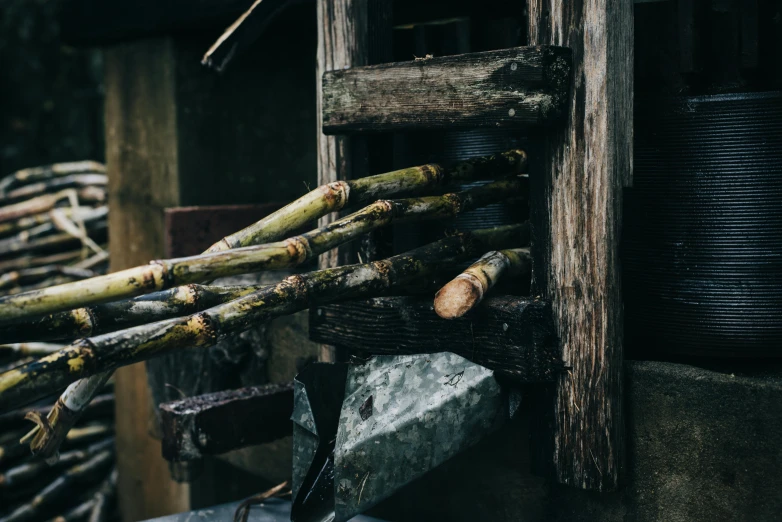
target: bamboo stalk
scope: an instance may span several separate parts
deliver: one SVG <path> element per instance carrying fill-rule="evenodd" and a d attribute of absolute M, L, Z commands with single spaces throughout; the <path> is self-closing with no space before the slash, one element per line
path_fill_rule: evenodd
<path fill-rule="evenodd" d="M 93 161 L 79 161 L 75 162 L 59 163 L 43 166 L 23 169 L 7 176 L 0 180 L 0 194 L 5 194 L 14 187 L 34 182 L 52 179 L 57 177 L 85 173 L 106 173 L 106 169 L 103 164 Z"/>
<path fill-rule="evenodd" d="M 110 508 L 111 502 L 116 493 L 116 489 L 118 474 L 116 467 L 103 483 L 93 498 L 94 505 L 89 517 L 89 522 L 104 522 L 108 520 L 110 515 Z"/>
<path fill-rule="evenodd" d="M 62 475 L 41 490 L 29 503 L 21 505 L 8 516 L 0 520 L 0 522 L 26 522 L 39 519 L 44 509 L 50 506 L 67 494 L 77 486 L 95 482 L 96 476 L 109 466 L 114 460 L 113 450 L 104 450 L 85 462 L 76 465 L 70 468 Z"/>
<path fill-rule="evenodd" d="M 35 197 L 44 194 L 58 191 L 69 188 L 78 188 L 92 186 L 106 186 L 108 177 L 104 174 L 73 174 L 61 177 L 30 184 L 11 190 L 0 197 L 0 203 Z"/>
<path fill-rule="evenodd" d="M 258 290 L 261 286 L 234 286 L 226 287 L 189 284 L 125 300 L 107 303 L 51 314 L 36 320 L 19 322 L 0 329 L 0 339 L 6 342 L 18 343 L 24 340 L 44 341 L 49 340 L 73 340 L 78 338 L 98 335 L 136 326 L 194 313 L 243 296 Z"/>
<path fill-rule="evenodd" d="M 489 252 L 446 285 L 435 295 L 434 304 L 435 312 L 443 319 L 454 319 L 464 315 L 482 301 L 484 296 L 496 283 L 503 276 L 512 276 L 531 272 L 531 260 L 529 248 Z"/>
<path fill-rule="evenodd" d="M 210 281 L 218 278 L 265 270 L 293 267 L 354 238 L 395 221 L 413 221 L 451 217 L 468 210 L 524 194 L 527 186 L 525 178 L 518 176 L 454 194 L 398 200 L 380 200 L 356 212 L 325 227 L 279 242 L 185 258 L 155 261 L 149 264 L 82 281 L 0 298 L 0 323 L 28 319 L 36 316 L 117 299 L 127 298 L 180 285 Z"/>
<path fill-rule="evenodd" d="M 344 208 L 349 204 L 355 206 L 367 204 L 379 198 L 387 198 L 403 194 L 420 193 L 435 187 L 467 180 L 492 176 L 497 178 L 507 175 L 524 173 L 527 165 L 527 154 L 521 150 L 512 150 L 501 154 L 474 158 L 459 163 L 448 170 L 434 163 L 348 181 L 339 181 L 321 186 L 252 225 L 217 242 L 208 249 L 207 253 L 222 251 L 275 241 L 285 235 L 280 233 L 281 229 L 289 232 L 300 228 L 320 217 Z"/>
<path fill-rule="evenodd" d="M 514 225 L 493 229 L 461 233 L 407 253 L 373 263 L 343 267 L 289 277 L 278 284 L 269 286 L 246 296 L 192 315 L 81 340 L 58 352 L 0 375 L 0 411 L 34 401 L 65 387 L 76 380 L 162 355 L 177 349 L 210 346 L 229 334 L 244 330 L 273 316 L 292 313 L 316 304 L 351 298 L 381 295 L 395 287 L 407 284 L 419 277 L 431 274 L 442 260 L 451 257 L 473 257 L 481 252 L 527 242 L 529 230 L 527 225 Z"/>
<path fill-rule="evenodd" d="M 13 488 L 17 488 L 37 479 L 42 475 L 48 472 L 58 472 L 62 469 L 85 461 L 102 451 L 113 448 L 114 442 L 113 436 L 93 444 L 83 449 L 77 449 L 65 452 L 61 454 L 59 459 L 55 465 L 51 465 L 41 460 L 35 460 L 21 464 L 11 468 L 0 474 L 0 490 Z"/>

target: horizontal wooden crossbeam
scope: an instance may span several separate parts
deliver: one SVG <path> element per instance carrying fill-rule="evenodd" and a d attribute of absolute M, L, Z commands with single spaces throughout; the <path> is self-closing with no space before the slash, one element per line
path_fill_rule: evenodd
<path fill-rule="evenodd" d="M 195 460 L 205 455 L 217 455 L 242 447 L 270 442 L 291 434 L 292 428 L 290 417 L 293 410 L 293 382 L 282 384 L 272 384 L 207 394 L 162 404 L 160 408 L 160 415 L 163 434 L 162 448 L 164 458 L 172 462 Z"/>
<path fill-rule="evenodd" d="M 544 300 L 504 296 L 487 299 L 467 316 L 453 320 L 443 320 L 434 313 L 431 299 L 420 299 L 404 297 L 382 298 L 329 305 L 311 309 L 310 336 L 314 341 L 347 348 L 368 355 L 426 353 L 448 351 L 458 354 L 495 371 L 500 375 L 521 383 L 551 382 L 563 368 L 558 344 L 555 336 L 550 304 Z"/>
<path fill-rule="evenodd" d="M 323 75 L 323 133 L 330 134 L 445 128 L 504 127 L 526 127 L 552 123 L 562 120 L 569 93 L 571 54 L 567 48 L 548 46 L 535 46 L 442 57 L 417 59 L 413 61 L 352 68 L 327 72 Z"/>

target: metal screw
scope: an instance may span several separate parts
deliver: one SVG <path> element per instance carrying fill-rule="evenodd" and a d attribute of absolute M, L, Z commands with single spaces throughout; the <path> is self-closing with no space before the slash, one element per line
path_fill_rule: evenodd
<path fill-rule="evenodd" d="M 507 331 L 509 327 L 507 323 L 503 323 L 502 328 L 503 328 L 503 332 L 507 332 Z"/>
<path fill-rule="evenodd" d="M 515 63 L 511 63 L 510 67 L 511 71 L 516 71 L 518 67 L 517 63 L 513 62 Z"/>
<path fill-rule="evenodd" d="M 515 109 L 511 108 L 508 112 L 509 116 L 514 117 L 516 113 Z"/>

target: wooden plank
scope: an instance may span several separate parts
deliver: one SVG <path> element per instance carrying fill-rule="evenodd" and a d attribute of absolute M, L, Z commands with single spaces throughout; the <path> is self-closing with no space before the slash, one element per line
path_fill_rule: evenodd
<path fill-rule="evenodd" d="M 99 0 L 64 0 L 60 9 L 61 39 L 68 44 L 85 45 L 100 45 L 151 36 L 159 36 L 187 30 L 192 31 L 211 27 L 224 28 L 249 8 L 253 0 L 153 0 L 115 1 L 107 2 Z"/>
<path fill-rule="evenodd" d="M 323 98 L 321 77 L 324 72 L 371 64 L 390 60 L 392 32 L 392 2 L 385 0 L 316 0 L 317 10 L 318 46 L 316 74 L 317 80 L 317 115 L 318 165 L 318 184 L 322 185 L 343 179 L 359 178 L 368 175 L 367 144 L 365 140 L 347 138 L 343 136 L 326 136 L 322 131 Z M 318 263 L 321 269 L 337 266 L 348 258 L 348 247 L 333 250 L 321 256 Z M 333 348 L 325 346 L 321 349 L 320 360 L 325 361 L 335 360 Z M 338 218 L 337 213 L 320 218 L 319 225 L 324 226 Z"/>
<path fill-rule="evenodd" d="M 490 127 L 524 127 L 555 123 L 563 117 L 566 104 L 570 69 L 570 51 L 561 47 L 541 46 L 516 48 L 435 58 L 418 59 L 414 61 L 354 68 L 326 73 L 323 77 L 323 129 L 326 134 L 340 134 L 359 132 Z"/>
<path fill-rule="evenodd" d="M 200 254 L 222 238 L 246 227 L 282 207 L 284 203 L 269 203 L 256 205 L 233 205 L 178 207 L 165 209 L 165 257 L 170 258 L 182 257 Z"/>
<path fill-rule="evenodd" d="M 247 446 L 268 443 L 292 434 L 292 424 L 290 419 L 293 409 L 293 383 L 271 384 L 213 393 L 161 404 L 161 417 L 163 436 L 163 457 L 174 462 L 200 459 L 205 455 L 217 455 Z"/>
<path fill-rule="evenodd" d="M 602 0 L 587 3 L 543 0 L 529 1 L 529 39 L 533 45 L 562 45 L 573 49 L 573 85 L 565 125 L 548 133 L 542 154 L 544 163 L 538 171 L 531 170 L 531 192 L 540 204 L 532 206 L 535 294 L 551 300 L 567 371 L 558 378 L 553 437 L 555 476 L 560 482 L 582 488 L 605 491 L 617 488 L 623 452 L 622 385 L 622 303 L 618 244 L 621 230 L 622 188 L 631 183 L 632 166 L 633 84 L 633 3 Z"/>
<path fill-rule="evenodd" d="M 179 197 L 173 75 L 171 63 L 173 54 L 172 43 L 169 39 L 159 39 L 114 47 L 106 51 L 104 69 L 106 92 L 105 112 L 106 132 L 106 162 L 109 179 L 108 190 L 112 208 L 109 215 L 111 270 L 117 270 L 142 264 L 163 255 L 163 208 L 178 204 Z M 167 462 L 160 457 L 160 443 L 149 435 L 152 407 L 144 364 L 137 364 L 116 371 L 116 432 L 117 460 L 119 471 L 118 496 L 124 520 L 143 520 L 189 509 L 189 487 L 170 480 Z"/>
<path fill-rule="evenodd" d="M 532 383 L 552 381 L 563 368 L 555 336 L 550 304 L 543 300 L 502 296 L 488 299 L 465 317 L 449 321 L 439 318 L 433 310 L 431 300 L 402 297 L 382 298 L 317 307 L 310 312 L 310 335 L 313 340 L 349 348 L 356 353 L 369 355 L 427 353 L 451 351 L 496 371 L 500 375 L 520 383 Z"/>

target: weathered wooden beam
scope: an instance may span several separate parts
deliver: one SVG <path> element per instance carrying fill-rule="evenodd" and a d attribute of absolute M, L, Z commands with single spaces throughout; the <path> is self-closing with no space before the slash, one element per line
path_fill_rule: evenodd
<path fill-rule="evenodd" d="M 323 75 L 323 131 L 327 134 L 341 134 L 358 132 L 489 127 L 522 127 L 554 123 L 562 119 L 567 102 L 570 73 L 570 50 L 560 47 L 538 46 L 450 56 L 332 71 Z"/>
<path fill-rule="evenodd" d="M 574 84 L 569 101 L 565 125 L 546 134 L 546 144 L 540 152 L 544 163 L 538 172 L 530 171 L 532 201 L 534 294 L 551 300 L 567 371 L 558 377 L 553 432 L 553 463 L 558 481 L 581 488 L 605 491 L 617 488 L 623 453 L 622 384 L 622 311 L 619 251 L 623 186 L 630 185 L 632 169 L 633 97 L 633 3 L 602 0 L 587 3 L 544 0 L 532 0 L 528 3 L 530 44 L 567 46 L 572 50 Z"/>
<path fill-rule="evenodd" d="M 429 353 L 448 351 L 458 354 L 495 371 L 500 375 L 521 383 L 551 382 L 563 368 L 555 335 L 550 304 L 544 300 L 502 296 L 488 299 L 464 317 L 453 320 L 443 320 L 434 313 L 431 299 L 418 299 L 406 297 L 381 298 L 323 306 L 311 310 L 310 335 L 313 340 L 348 348 L 367 355 Z"/>
<path fill-rule="evenodd" d="M 164 458 L 173 462 L 201 459 L 204 455 L 216 455 L 247 446 L 270 442 L 292 434 L 290 417 L 293 410 L 293 382 L 282 384 L 271 384 L 208 394 L 161 404 L 161 419 L 163 435 L 162 449 Z"/>

